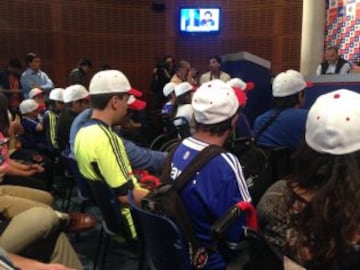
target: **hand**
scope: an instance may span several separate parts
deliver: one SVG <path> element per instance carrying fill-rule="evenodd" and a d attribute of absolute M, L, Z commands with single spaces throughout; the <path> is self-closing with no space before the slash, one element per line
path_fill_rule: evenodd
<path fill-rule="evenodd" d="M 6 174 L 8 169 L 8 165 L 7 162 L 4 161 L 0 166 L 0 178 L 3 178 L 5 174 Z"/>
<path fill-rule="evenodd" d="M 43 266 L 39 266 L 41 267 L 36 269 L 37 270 L 74 270 L 76 269 L 66 267 L 66 266 L 59 264 L 43 264 Z"/>
<path fill-rule="evenodd" d="M 35 163 L 36 164 L 31 164 L 30 166 L 33 171 L 34 169 L 37 173 L 41 173 L 44 172 L 45 168 L 40 165 Z"/>

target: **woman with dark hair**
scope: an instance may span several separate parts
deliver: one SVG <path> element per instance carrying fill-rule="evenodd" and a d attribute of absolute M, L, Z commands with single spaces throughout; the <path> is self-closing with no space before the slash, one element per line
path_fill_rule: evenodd
<path fill-rule="evenodd" d="M 267 241 L 284 254 L 309 269 L 356 269 L 360 269 L 360 211 L 357 206 L 360 201 L 360 125 L 358 121 L 360 114 L 360 95 L 348 90 L 339 90 L 319 97 L 310 110 L 307 119 L 305 136 L 306 144 L 297 154 L 295 160 L 295 174 L 287 179 L 278 181 L 269 188 L 260 201 L 257 207 L 261 228 Z"/>
<path fill-rule="evenodd" d="M 6 148 L 6 153 L 0 160 L 0 161 L 6 161 L 7 165 L 6 173 L 3 175 L 1 183 L 2 184 L 19 185 L 38 189 L 47 190 L 51 189 L 50 183 L 46 183 L 46 179 L 42 179 L 34 176 L 34 175 L 44 173 L 44 168 L 38 164 L 23 164 L 16 161 L 9 157 L 8 147 L 6 143 L 4 143 L 1 148 Z M 0 140 L 5 140 L 5 137 L 7 137 L 6 142 L 9 138 L 9 148 L 13 148 L 14 129 L 18 129 L 16 120 L 10 122 L 11 116 L 8 110 L 8 101 L 5 95 L 0 93 Z M 18 160 L 22 159 L 21 158 L 21 153 L 20 155 L 16 155 Z"/>

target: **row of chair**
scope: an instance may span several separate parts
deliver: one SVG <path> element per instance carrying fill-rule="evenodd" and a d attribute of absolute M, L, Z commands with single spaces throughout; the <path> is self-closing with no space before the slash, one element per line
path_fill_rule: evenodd
<path fill-rule="evenodd" d="M 150 269 L 149 265 L 158 270 L 172 269 L 177 270 L 183 270 L 192 269 L 190 262 L 187 245 L 181 232 L 177 226 L 167 217 L 145 211 L 135 204 L 131 191 L 129 193 L 129 200 L 132 213 L 143 249 L 142 255 L 139 259 L 139 270 Z M 120 203 L 109 186 L 105 182 L 100 180 L 96 181 L 86 180 L 80 176 L 76 161 L 66 157 L 67 164 L 67 168 L 71 168 L 71 171 L 75 179 L 76 186 L 79 195 L 84 196 L 84 203 L 93 200 L 96 206 L 99 207 L 102 217 L 101 228 L 94 261 L 94 270 L 99 266 L 103 270 L 109 249 L 109 243 L 114 235 L 123 235 L 124 231 L 121 213 L 120 212 Z M 252 267 L 243 269 L 282 269 L 280 266 L 281 256 L 272 250 L 263 239 L 256 231 L 257 225 L 254 208 L 251 204 L 242 202 L 236 205 L 225 214 L 224 217 L 217 221 L 212 228 L 214 239 L 221 239 L 224 232 L 233 220 L 245 213 L 248 217 L 248 226 L 244 227 L 244 232 L 245 240 L 250 243 L 250 252 L 254 257 L 261 256 L 265 260 L 251 260 L 247 265 Z M 271 264 L 275 267 L 266 268 Z M 85 194 L 81 193 L 85 190 Z"/>

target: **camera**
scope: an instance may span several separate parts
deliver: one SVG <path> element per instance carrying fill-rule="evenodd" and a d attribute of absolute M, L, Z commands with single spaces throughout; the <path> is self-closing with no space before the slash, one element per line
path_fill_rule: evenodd
<path fill-rule="evenodd" d="M 156 68 L 160 70 L 167 69 L 168 69 L 168 63 L 166 62 L 160 62 L 162 63 L 158 63 L 156 66 Z"/>

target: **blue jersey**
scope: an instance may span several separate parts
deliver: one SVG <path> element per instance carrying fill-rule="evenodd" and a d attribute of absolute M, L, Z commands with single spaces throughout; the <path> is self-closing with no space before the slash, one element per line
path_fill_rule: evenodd
<path fill-rule="evenodd" d="M 277 117 L 271 125 L 261 134 L 257 141 L 258 144 L 270 147 L 277 147 L 281 146 L 290 148 L 295 150 L 300 146 L 304 139 L 305 133 L 305 128 L 308 111 L 309 110 L 293 108 L 289 108 L 282 111 Z M 275 109 L 272 109 L 257 117 L 255 121 L 254 128 L 254 135 L 270 120 L 272 116 L 275 112 Z"/>
<path fill-rule="evenodd" d="M 239 162 L 235 156 L 229 153 L 222 153 L 212 159 L 203 167 L 183 190 L 181 196 L 185 207 L 193 223 L 196 235 L 201 244 L 206 247 L 212 246 L 214 242 L 209 230 L 216 220 L 224 215 L 227 210 L 239 201 L 251 201 L 247 186 Z M 172 161 L 171 178 L 175 179 L 201 150 L 205 148 L 208 144 L 190 137 L 182 142 L 176 150 Z M 226 269 L 226 261 L 223 256 L 223 251 L 209 254 L 209 259 L 205 269 Z M 225 237 L 227 242 L 237 242 L 241 240 L 242 232 L 243 219 L 239 219 L 229 230 Z"/>
<path fill-rule="evenodd" d="M 31 148 L 29 149 L 36 148 L 38 144 L 42 145 L 46 145 L 46 139 L 45 134 L 44 132 L 40 132 L 36 130 L 37 125 L 40 123 L 38 119 L 32 119 L 25 117 L 24 117 L 21 122 L 24 129 L 24 133 L 22 136 L 22 143 L 24 148 Z"/>
<path fill-rule="evenodd" d="M 168 103 L 165 103 L 162 109 L 161 114 L 165 116 L 172 116 L 174 113 L 174 105 L 170 102 L 166 102 Z"/>

